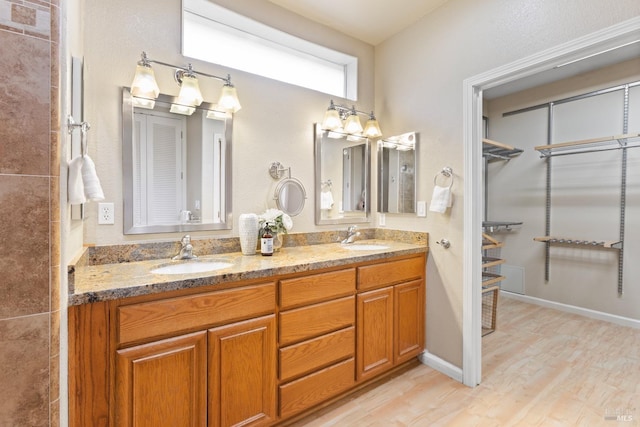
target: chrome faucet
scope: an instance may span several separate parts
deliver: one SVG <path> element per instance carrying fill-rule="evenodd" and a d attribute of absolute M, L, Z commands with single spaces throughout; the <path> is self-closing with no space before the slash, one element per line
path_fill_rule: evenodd
<path fill-rule="evenodd" d="M 181 242 L 181 248 L 179 254 L 173 257 L 172 260 L 176 260 L 193 259 L 198 257 L 193 254 L 193 247 L 191 243 L 191 239 L 190 235 L 186 235 L 182 237 Z"/>
<path fill-rule="evenodd" d="M 353 225 L 348 227 L 347 232 L 347 237 L 343 240 L 340 242 L 343 244 L 349 244 L 354 242 L 356 238 L 356 237 L 360 236 L 360 232 L 356 229 L 359 228 L 355 225 Z"/>

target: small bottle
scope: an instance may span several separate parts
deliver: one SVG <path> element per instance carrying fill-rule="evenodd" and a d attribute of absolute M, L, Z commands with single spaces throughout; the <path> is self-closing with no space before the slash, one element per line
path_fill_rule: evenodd
<path fill-rule="evenodd" d="M 261 254 L 264 256 L 273 256 L 273 236 L 270 231 L 269 227 L 265 227 L 265 230 L 262 236 L 261 241 Z"/>

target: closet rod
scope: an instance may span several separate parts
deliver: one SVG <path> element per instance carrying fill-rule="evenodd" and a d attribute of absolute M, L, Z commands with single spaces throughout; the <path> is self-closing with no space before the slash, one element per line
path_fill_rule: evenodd
<path fill-rule="evenodd" d="M 552 104 L 561 104 L 603 94 L 623 90 L 628 86 L 629 88 L 637 86 L 640 86 L 640 81 L 636 81 L 630 83 L 618 85 L 613 87 L 602 89 L 595 91 L 566 98 L 532 106 L 516 110 L 503 113 L 502 116 L 505 117 L 548 107 Z"/>

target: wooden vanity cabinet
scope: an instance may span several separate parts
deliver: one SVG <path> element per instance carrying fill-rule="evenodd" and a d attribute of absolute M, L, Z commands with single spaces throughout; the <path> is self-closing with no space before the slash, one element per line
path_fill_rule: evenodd
<path fill-rule="evenodd" d="M 209 427 L 266 425 L 276 420 L 276 326 L 275 315 L 270 315 L 208 330 L 209 352 Z"/>
<path fill-rule="evenodd" d="M 382 260 L 357 263 L 347 266 L 271 278 L 267 283 L 252 281 L 228 284 L 225 289 L 198 292 L 192 290 L 93 303 L 69 308 L 69 350 L 70 426 L 187 426 L 191 427 L 268 426 L 305 414 L 417 356 L 424 348 L 425 255 L 421 253 Z"/>
<path fill-rule="evenodd" d="M 357 326 L 357 380 L 360 381 L 372 378 L 420 354 L 424 347 L 425 285 L 424 281 L 425 269 L 424 257 L 420 256 L 386 263 L 358 267 Z"/>
<path fill-rule="evenodd" d="M 116 403 L 115 408 L 115 425 L 119 426 L 154 427 L 163 425 L 180 426 L 206 426 L 207 414 L 207 341 L 205 331 L 186 335 L 123 349 L 116 352 L 115 382 Z"/>
<path fill-rule="evenodd" d="M 116 426 L 158 426 L 163 425 L 193 427 L 199 426 L 220 427 L 243 425 L 267 425 L 276 420 L 276 357 L 275 282 L 227 290 L 118 306 L 116 310 L 118 346 L 123 348 L 116 350 L 114 409 Z M 197 332 L 157 340 L 157 337 L 193 329 Z M 129 342 L 150 341 L 139 345 L 129 346 Z"/>
<path fill-rule="evenodd" d="M 279 349 L 280 383 L 279 388 L 280 416 L 286 418 L 301 412 L 351 388 L 355 382 L 355 312 L 356 268 L 341 270 L 284 280 L 280 280 Z"/>

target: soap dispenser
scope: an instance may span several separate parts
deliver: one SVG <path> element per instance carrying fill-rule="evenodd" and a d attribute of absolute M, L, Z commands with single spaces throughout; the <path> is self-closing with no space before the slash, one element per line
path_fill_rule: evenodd
<path fill-rule="evenodd" d="M 265 226 L 264 232 L 261 238 L 261 254 L 264 256 L 273 256 L 273 236 L 268 226 Z"/>

